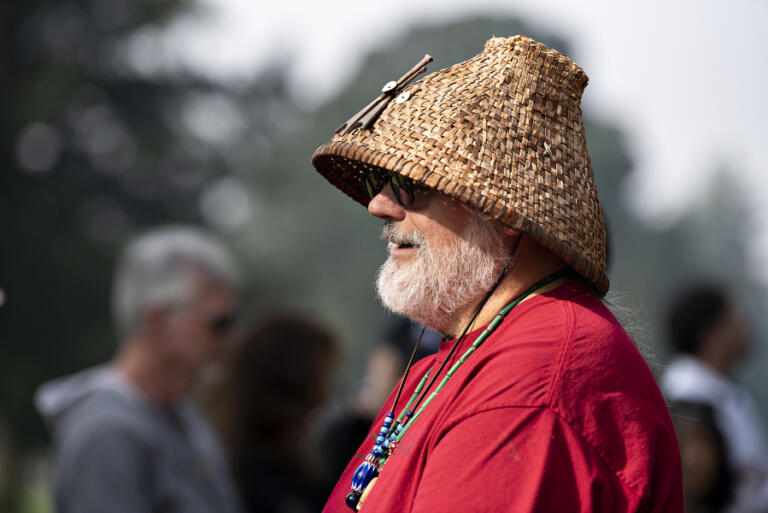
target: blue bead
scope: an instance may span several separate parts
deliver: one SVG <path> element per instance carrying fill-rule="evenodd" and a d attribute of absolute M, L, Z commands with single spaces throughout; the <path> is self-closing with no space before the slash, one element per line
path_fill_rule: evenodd
<path fill-rule="evenodd" d="M 359 466 L 353 476 L 352 483 L 352 490 L 356 492 L 361 493 L 374 477 L 378 476 L 378 470 L 376 466 L 366 461 Z"/>
<path fill-rule="evenodd" d="M 355 511 L 361 495 L 354 492 L 350 492 L 346 497 L 345 501 L 348 507 Z"/>
<path fill-rule="evenodd" d="M 376 439 L 377 444 L 378 444 L 382 443 L 385 439 L 385 437 L 383 436 L 378 436 Z"/>
<path fill-rule="evenodd" d="M 362 463 L 358 468 L 353 476 L 352 483 L 352 489 L 358 491 L 362 491 L 361 486 L 363 480 L 367 469 L 367 463 Z"/>
<path fill-rule="evenodd" d="M 410 410 L 409 409 L 406 413 L 406 416 L 410 418 L 411 417 L 413 416 L 413 412 Z"/>
<path fill-rule="evenodd" d="M 386 439 L 382 445 L 385 449 L 388 449 L 390 446 L 390 441 L 388 438 L 387 441 Z"/>
<path fill-rule="evenodd" d="M 358 467 L 353 477 L 352 484 L 352 488 L 356 490 L 361 489 L 361 485 L 367 474 L 369 470 L 370 464 L 367 462 L 362 462 Z"/>

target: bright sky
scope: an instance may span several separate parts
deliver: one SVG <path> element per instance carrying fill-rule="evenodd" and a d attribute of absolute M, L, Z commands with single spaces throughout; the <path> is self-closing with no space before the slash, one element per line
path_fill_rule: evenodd
<path fill-rule="evenodd" d="M 334 94 L 352 75 L 367 53 L 416 25 L 457 19 L 465 16 L 503 14 L 516 15 L 531 24 L 570 41 L 574 59 L 591 78 L 583 100 L 590 111 L 624 126 L 637 168 L 627 197 L 642 219 L 661 225 L 674 220 L 708 188 L 714 170 L 727 166 L 751 195 L 744 200 L 756 207 L 757 235 L 753 249 L 763 269 L 768 269 L 768 168 L 768 100 L 764 97 L 768 87 L 768 3 L 761 0 L 697 1 L 647 0 L 643 2 L 543 0 L 472 0 L 388 0 L 384 2 L 362 2 L 355 0 L 256 2 L 252 0 L 197 0 L 206 7 L 202 14 L 174 26 L 166 40 L 165 57 L 226 80 L 248 77 L 277 58 L 291 58 L 293 86 L 300 98 L 310 104 Z M 453 63 L 435 63 L 441 68 Z"/>

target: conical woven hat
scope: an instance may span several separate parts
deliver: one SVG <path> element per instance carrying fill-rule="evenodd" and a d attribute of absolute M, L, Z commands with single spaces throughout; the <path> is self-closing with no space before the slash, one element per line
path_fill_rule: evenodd
<path fill-rule="evenodd" d="M 311 159 L 316 169 L 334 185 L 365 206 L 370 200 L 360 178 L 364 170 L 377 168 L 395 172 L 452 197 L 514 229 L 527 233 L 591 282 L 602 297 L 609 287 L 605 266 L 605 226 L 586 146 L 580 99 L 588 78 L 582 69 L 565 56 L 525 36 L 489 39 L 482 53 L 466 61 L 431 74 L 407 87 L 404 101 L 391 101 L 369 129 L 355 129 L 318 148 Z"/>

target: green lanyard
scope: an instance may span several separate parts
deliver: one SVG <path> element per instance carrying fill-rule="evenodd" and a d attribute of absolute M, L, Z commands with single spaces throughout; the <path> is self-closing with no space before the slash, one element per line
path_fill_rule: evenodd
<path fill-rule="evenodd" d="M 562 270 L 546 277 L 533 285 L 514 299 L 501 310 L 465 352 L 448 371 L 437 387 L 414 414 L 410 410 L 411 406 L 423 390 L 431 370 L 426 373 L 415 389 L 413 394 L 393 425 L 388 431 L 386 436 L 389 440 L 388 449 L 379 465 L 384 465 L 387 457 L 391 455 L 394 449 L 417 419 L 461 366 L 497 328 L 512 310 L 537 290 L 570 274 L 571 270 Z M 402 419 L 408 417 L 404 425 Z M 461 338 L 457 343 L 461 343 Z"/>

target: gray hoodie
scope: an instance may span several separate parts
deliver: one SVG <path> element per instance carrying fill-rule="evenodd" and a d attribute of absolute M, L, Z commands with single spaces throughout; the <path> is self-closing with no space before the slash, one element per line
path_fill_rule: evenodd
<path fill-rule="evenodd" d="M 55 506 L 58 513 L 107 513 L 182 512 L 187 513 L 240 512 L 239 506 L 221 450 L 210 428 L 190 401 L 183 401 L 172 408 L 162 408 L 151 404 L 142 398 L 138 392 L 106 367 L 96 367 L 68 377 L 56 379 L 41 386 L 35 397 L 37 407 L 53 432 L 55 450 L 54 491 Z"/>

